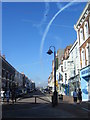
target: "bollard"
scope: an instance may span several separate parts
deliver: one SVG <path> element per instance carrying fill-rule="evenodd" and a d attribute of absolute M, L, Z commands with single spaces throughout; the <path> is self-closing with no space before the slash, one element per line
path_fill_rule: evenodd
<path fill-rule="evenodd" d="M 36 103 L 36 96 L 35 98 L 35 105 Z"/>

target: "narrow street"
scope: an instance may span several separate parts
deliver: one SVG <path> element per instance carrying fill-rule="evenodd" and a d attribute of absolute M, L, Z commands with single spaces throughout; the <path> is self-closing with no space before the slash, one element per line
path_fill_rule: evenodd
<path fill-rule="evenodd" d="M 50 96 L 48 96 L 44 94 L 43 94 L 39 91 L 35 92 L 34 92 L 22 99 L 21 99 L 14 104 L 10 103 L 11 104 L 3 104 L 2 107 L 2 118 L 86 118 L 90 117 L 89 115 L 90 111 L 89 109 L 90 104 L 83 104 L 85 103 L 75 105 L 73 104 L 66 103 L 62 101 L 59 101 L 58 105 L 54 107 L 52 107 L 52 105 L 50 101 Z M 38 94 L 38 97 L 36 99 L 36 104 L 35 101 L 35 96 L 37 96 Z"/>

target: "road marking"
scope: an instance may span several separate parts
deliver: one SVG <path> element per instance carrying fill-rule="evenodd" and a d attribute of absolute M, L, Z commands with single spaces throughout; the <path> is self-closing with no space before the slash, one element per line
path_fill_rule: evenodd
<path fill-rule="evenodd" d="M 47 99 L 51 102 L 52 102 L 51 99 L 51 97 L 47 97 Z"/>
<path fill-rule="evenodd" d="M 90 110 L 89 110 L 85 108 L 81 107 L 82 109 L 87 111 L 90 112 Z"/>

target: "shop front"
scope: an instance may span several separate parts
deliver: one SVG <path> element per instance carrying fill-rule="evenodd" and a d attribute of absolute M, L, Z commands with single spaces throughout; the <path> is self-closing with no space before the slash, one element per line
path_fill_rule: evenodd
<path fill-rule="evenodd" d="M 82 97 L 82 101 L 90 101 L 90 65 L 86 67 L 82 69 L 81 68 L 80 75 L 81 83 Z"/>
<path fill-rule="evenodd" d="M 75 89 L 78 91 L 80 87 L 80 79 L 79 74 L 75 76 L 70 78 L 68 81 L 69 87 L 69 95 L 72 96 L 73 96 L 73 93 Z"/>

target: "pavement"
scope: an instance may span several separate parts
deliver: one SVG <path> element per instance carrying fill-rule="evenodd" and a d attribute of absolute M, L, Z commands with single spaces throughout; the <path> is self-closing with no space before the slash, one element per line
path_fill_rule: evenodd
<path fill-rule="evenodd" d="M 37 103 L 35 105 L 35 98 L 24 98 L 26 99 L 22 99 L 17 102 L 18 103 L 12 104 L 3 104 L 2 107 L 2 117 L 5 118 L 88 118 L 90 117 L 89 113 L 90 114 L 89 103 L 84 103 L 86 102 L 79 104 L 72 104 L 61 101 L 59 102 L 57 106 L 53 107 L 52 108 L 52 104 L 48 102 L 44 101 L 40 99 L 37 99 Z"/>
<path fill-rule="evenodd" d="M 21 98 L 18 98 L 17 102 L 14 104 L 13 105 L 11 101 L 9 104 L 5 103 L 1 105 L 0 106 L 2 106 L 2 117 L 3 119 L 8 118 L 8 119 L 11 118 L 89 118 L 90 116 L 90 102 L 82 102 L 81 104 L 77 103 L 78 104 L 70 103 L 69 103 L 65 101 L 59 99 L 58 104 L 58 105 L 54 107 L 52 106 L 51 97 L 48 95 L 43 94 L 39 92 L 34 92 L 34 94 L 32 93 Z M 40 96 L 36 98 L 36 104 L 35 101 L 35 96 Z"/>

